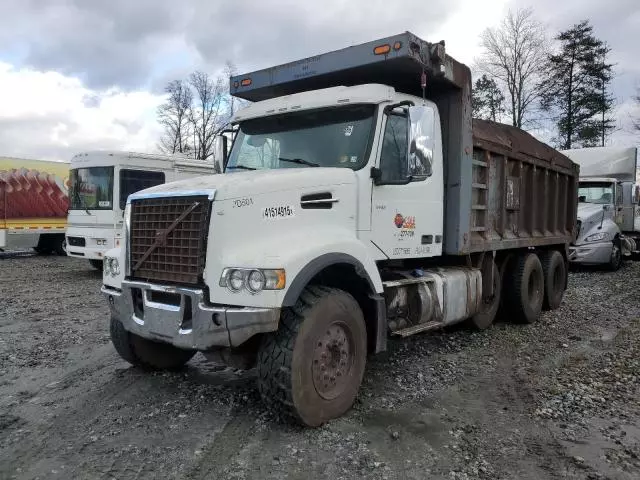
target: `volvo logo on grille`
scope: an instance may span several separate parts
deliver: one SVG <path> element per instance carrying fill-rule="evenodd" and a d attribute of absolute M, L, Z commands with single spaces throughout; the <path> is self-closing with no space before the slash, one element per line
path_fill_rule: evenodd
<path fill-rule="evenodd" d="M 158 247 L 161 247 L 166 245 L 166 240 L 168 233 L 167 229 L 160 229 L 162 230 L 157 230 L 155 234 L 155 240 L 154 244 Z"/>

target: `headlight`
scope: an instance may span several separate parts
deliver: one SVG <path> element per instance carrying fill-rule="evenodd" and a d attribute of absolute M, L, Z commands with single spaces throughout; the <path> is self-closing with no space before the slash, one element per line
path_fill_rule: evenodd
<path fill-rule="evenodd" d="M 247 281 L 247 286 L 248 290 L 254 293 L 260 292 L 264 289 L 266 282 L 265 275 L 259 270 L 254 270 L 249 273 Z"/>
<path fill-rule="evenodd" d="M 119 267 L 119 263 L 117 258 L 111 258 L 110 267 L 110 271 L 111 275 L 115 277 L 115 276 L 119 275 L 120 272 Z"/>
<path fill-rule="evenodd" d="M 114 277 L 120 274 L 119 263 L 118 259 L 113 257 L 104 257 L 103 264 L 103 275 L 110 275 Z"/>
<path fill-rule="evenodd" d="M 588 236 L 584 239 L 585 242 L 589 242 L 606 241 L 610 239 L 609 234 L 606 232 L 597 232 L 599 233 L 595 233 Z"/>
<path fill-rule="evenodd" d="M 235 291 L 239 291 L 244 287 L 245 283 L 245 272 L 241 270 L 235 269 L 230 272 L 228 281 L 228 285 L 231 290 Z"/>
<path fill-rule="evenodd" d="M 247 290 L 251 293 L 257 293 L 263 290 L 279 290 L 284 289 L 286 282 L 286 277 L 285 270 L 281 269 L 260 269 L 254 268 L 250 269 L 240 268 L 225 268 L 221 276 L 219 284 L 221 287 L 225 287 L 234 292 L 237 292 L 243 289 Z"/>

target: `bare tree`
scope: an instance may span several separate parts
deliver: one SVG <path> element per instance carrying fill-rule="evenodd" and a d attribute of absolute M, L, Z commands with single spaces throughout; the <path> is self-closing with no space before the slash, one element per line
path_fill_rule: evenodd
<path fill-rule="evenodd" d="M 226 89 L 222 78 L 212 79 L 210 75 L 201 71 L 196 71 L 189 76 L 189 83 L 194 92 L 194 105 L 190 112 L 190 120 L 192 125 L 193 133 L 194 157 L 198 159 L 207 159 L 212 153 L 213 141 L 215 136 L 224 129 L 227 123 L 227 117 L 224 107 L 224 97 Z"/>
<path fill-rule="evenodd" d="M 160 148 L 163 152 L 172 154 L 179 153 L 187 153 L 190 149 L 190 116 L 193 99 L 192 91 L 186 82 L 179 80 L 170 81 L 165 90 L 167 98 L 166 102 L 159 106 L 157 110 L 158 122 L 162 125 L 164 132 L 160 140 Z"/>
<path fill-rule="evenodd" d="M 632 119 L 632 123 L 634 130 L 640 133 L 640 117 Z M 639 86 L 637 94 L 633 97 L 636 103 L 636 105 L 640 110 L 640 88 Z"/>
<path fill-rule="evenodd" d="M 159 146 L 162 151 L 170 153 L 188 153 L 196 159 L 206 159 L 212 155 L 214 138 L 228 127 L 235 111 L 246 103 L 230 95 L 229 80 L 236 72 L 234 64 L 228 60 L 221 76 L 214 78 L 207 73 L 200 71 L 193 72 L 186 80 L 176 80 L 169 83 L 165 89 L 167 96 L 166 102 L 158 108 L 157 117 L 164 130 Z"/>
<path fill-rule="evenodd" d="M 544 27 L 535 17 L 531 8 L 527 8 L 508 13 L 499 27 L 488 28 L 480 35 L 483 52 L 476 62 L 477 69 L 496 81 L 506 94 L 507 100 L 507 114 L 511 117 L 513 126 L 521 127 L 528 122 L 539 97 L 540 75 L 546 62 L 547 39 Z"/>

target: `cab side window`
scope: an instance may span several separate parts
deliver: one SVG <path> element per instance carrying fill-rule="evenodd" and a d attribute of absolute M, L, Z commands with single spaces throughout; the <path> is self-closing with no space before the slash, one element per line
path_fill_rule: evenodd
<path fill-rule="evenodd" d="M 386 182 L 400 181 L 406 179 L 408 175 L 407 146 L 408 136 L 407 123 L 407 116 L 395 114 L 389 114 L 387 118 L 383 139 L 380 163 L 381 177 L 381 181 Z"/>

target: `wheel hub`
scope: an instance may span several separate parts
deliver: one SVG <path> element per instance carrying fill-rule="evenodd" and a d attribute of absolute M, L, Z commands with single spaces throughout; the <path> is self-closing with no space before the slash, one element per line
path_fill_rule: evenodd
<path fill-rule="evenodd" d="M 313 354 L 312 367 L 313 383 L 318 394 L 323 398 L 329 400 L 333 399 L 341 394 L 348 382 L 348 378 L 353 362 L 353 343 L 349 332 L 342 323 L 334 323 L 328 327 L 324 333 L 316 342 Z"/>

